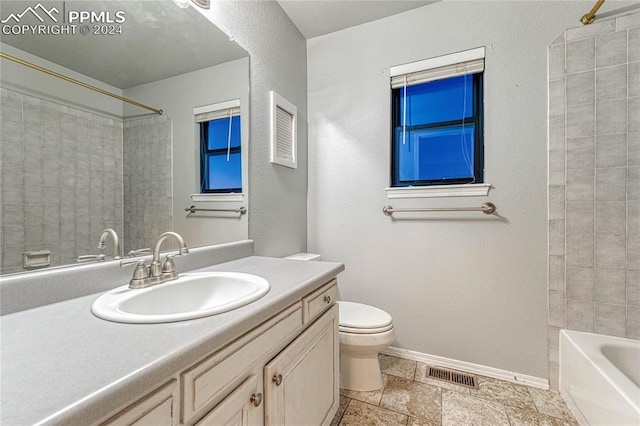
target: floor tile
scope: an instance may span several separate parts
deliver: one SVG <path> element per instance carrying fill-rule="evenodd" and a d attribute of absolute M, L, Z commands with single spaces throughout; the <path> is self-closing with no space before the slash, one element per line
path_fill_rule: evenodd
<path fill-rule="evenodd" d="M 441 389 L 436 387 L 406 379 L 393 376 L 389 376 L 384 391 L 381 401 L 380 407 L 385 408 L 411 416 L 438 422 L 441 417 Z"/>
<path fill-rule="evenodd" d="M 340 404 L 335 416 L 334 417 L 331 423 L 331 426 L 337 426 L 339 423 L 344 413 L 349 402 L 349 398 L 346 397 L 342 395 L 340 397 Z"/>
<path fill-rule="evenodd" d="M 382 426 L 407 425 L 408 416 L 387 410 L 355 400 L 351 400 L 348 405 L 346 410 L 339 424 L 342 426 L 347 426 L 356 425 L 361 426 L 365 425 L 376 426 Z"/>
<path fill-rule="evenodd" d="M 577 423 L 572 423 L 565 420 L 542 414 L 537 411 L 517 408 L 517 407 L 507 406 L 505 407 L 511 426 L 554 426 L 577 425 Z"/>
<path fill-rule="evenodd" d="M 474 396 L 461 394 L 453 391 L 442 390 L 442 426 L 449 426 L 471 425 L 478 426 L 493 426 L 504 425 L 509 426 L 509 421 L 503 404 Z"/>
<path fill-rule="evenodd" d="M 574 417 L 571 413 L 568 407 L 558 392 L 549 391 L 535 388 L 527 388 L 534 402 L 536 407 L 540 413 L 563 419 L 569 421 L 575 421 Z"/>
<path fill-rule="evenodd" d="M 383 387 L 378 390 L 366 392 L 355 391 L 351 390 L 343 389 L 340 391 L 343 396 L 374 405 L 379 405 L 383 394 L 384 384 Z M 385 374 L 382 375 L 383 381 L 385 385 L 389 377 Z"/>
<path fill-rule="evenodd" d="M 341 389 L 340 406 L 331 425 L 365 425 L 450 426 L 485 425 L 538 426 L 579 426 L 559 393 L 528 387 L 513 383 L 481 376 L 476 376 L 478 380 L 478 390 L 440 380 L 426 377 L 427 364 L 385 355 L 380 355 L 379 359 L 383 373 L 384 388 L 370 392 L 358 392 Z"/>
<path fill-rule="evenodd" d="M 409 419 L 407 425 L 410 426 L 440 426 L 440 422 L 438 421 L 432 421 L 424 419 L 422 419 L 414 417 L 409 417 Z"/>
<path fill-rule="evenodd" d="M 379 359 L 380 366 L 382 373 L 404 378 L 409 379 L 414 379 L 416 368 L 416 361 L 409 360 L 391 356 L 380 354 Z"/>
<path fill-rule="evenodd" d="M 527 387 L 501 380 L 479 376 L 478 379 L 478 391 L 470 394 L 483 398 L 489 399 L 507 405 L 525 409 L 535 410 L 536 407 Z"/>
<path fill-rule="evenodd" d="M 428 384 L 433 386 L 437 386 L 441 388 L 452 390 L 463 393 L 469 394 L 472 390 L 470 388 L 446 381 L 427 377 L 427 371 L 430 366 L 424 363 L 418 362 L 415 375 L 415 380 L 419 382 Z"/>

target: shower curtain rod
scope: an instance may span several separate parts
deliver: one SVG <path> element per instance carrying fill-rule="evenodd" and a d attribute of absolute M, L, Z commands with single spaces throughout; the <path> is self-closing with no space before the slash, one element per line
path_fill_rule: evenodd
<path fill-rule="evenodd" d="M 605 1 L 606 0 L 598 0 L 591 10 L 586 14 L 582 16 L 581 20 L 582 24 L 586 25 L 590 24 L 594 22 L 596 16 L 595 15 L 599 9 Z"/>
<path fill-rule="evenodd" d="M 72 78 L 48 69 L 12 56 L 2 52 L 0 52 L 0 57 L 13 61 L 20 64 L 72 83 L 86 88 L 131 104 L 154 112 L 159 115 L 163 115 L 163 110 L 154 108 L 130 99 L 121 96 Z"/>

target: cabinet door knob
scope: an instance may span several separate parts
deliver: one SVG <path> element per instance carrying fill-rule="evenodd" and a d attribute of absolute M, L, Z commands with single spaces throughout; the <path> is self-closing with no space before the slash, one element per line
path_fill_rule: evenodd
<path fill-rule="evenodd" d="M 250 402 L 256 407 L 260 406 L 263 397 L 261 393 L 255 394 L 255 393 L 251 395 Z"/>
<path fill-rule="evenodd" d="M 326 303 L 330 303 L 331 301 L 331 297 L 329 295 L 325 295 L 323 299 Z"/>
<path fill-rule="evenodd" d="M 277 386 L 280 386 L 282 382 L 283 378 L 281 374 L 274 374 L 272 378 L 272 382 Z"/>

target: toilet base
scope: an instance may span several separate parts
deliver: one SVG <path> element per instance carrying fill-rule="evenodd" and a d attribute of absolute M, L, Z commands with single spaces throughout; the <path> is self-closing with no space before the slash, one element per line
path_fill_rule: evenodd
<path fill-rule="evenodd" d="M 340 353 L 340 387 L 344 389 L 359 391 L 372 391 L 377 390 L 383 387 L 383 382 L 377 352 L 372 354 L 354 353 Z"/>

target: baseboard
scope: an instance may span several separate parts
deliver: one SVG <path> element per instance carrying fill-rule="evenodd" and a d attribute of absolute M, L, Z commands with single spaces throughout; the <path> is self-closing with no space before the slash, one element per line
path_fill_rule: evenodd
<path fill-rule="evenodd" d="M 547 390 L 549 389 L 549 380 L 526 375 L 496 368 L 448 358 L 392 347 L 389 347 L 381 353 L 409 360 L 418 361 L 430 365 L 471 373 L 532 387 Z"/>

